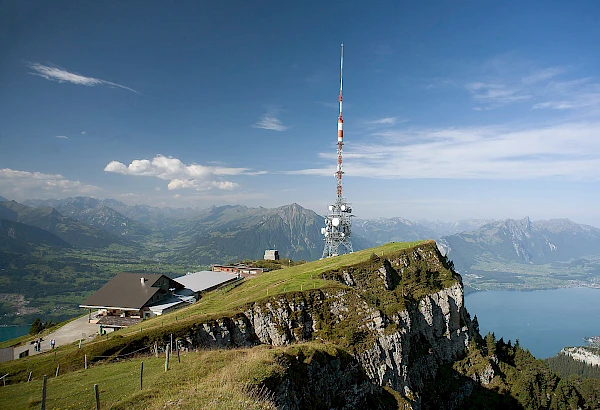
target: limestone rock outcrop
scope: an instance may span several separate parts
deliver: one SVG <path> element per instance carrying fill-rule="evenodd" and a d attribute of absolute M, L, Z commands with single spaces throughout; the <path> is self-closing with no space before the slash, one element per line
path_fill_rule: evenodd
<path fill-rule="evenodd" d="M 388 386 L 403 395 L 413 408 L 420 408 L 419 393 L 428 381 L 434 380 L 440 367 L 465 355 L 471 339 L 475 334 L 468 314 L 464 306 L 464 294 L 460 277 L 447 287 L 416 300 L 400 311 L 389 312 L 367 300 L 373 286 L 380 287 L 379 292 L 391 292 L 396 288 L 404 271 L 417 264 L 431 271 L 444 269 L 444 260 L 434 245 L 418 247 L 403 255 L 380 260 L 380 267 L 374 271 L 377 284 L 362 277 L 360 271 L 342 270 L 338 279 L 347 286 L 340 289 L 334 288 L 284 294 L 272 297 L 265 301 L 254 303 L 233 318 L 225 317 L 197 326 L 187 339 L 192 346 L 223 348 L 264 344 L 279 346 L 301 341 L 326 341 L 351 347 L 353 359 L 374 386 Z M 478 376 L 484 382 L 493 379 L 493 369 Z"/>

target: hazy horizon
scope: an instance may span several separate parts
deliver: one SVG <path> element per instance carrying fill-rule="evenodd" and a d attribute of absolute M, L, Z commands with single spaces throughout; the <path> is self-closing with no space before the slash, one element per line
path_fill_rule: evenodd
<path fill-rule="evenodd" d="M 449 224 L 468 221 L 480 220 L 499 221 L 510 219 L 517 220 L 521 220 L 528 217 L 532 222 L 549 220 L 550 219 L 568 219 L 578 224 L 590 225 L 596 227 L 595 225 L 585 223 L 565 217 L 553 218 L 536 218 L 526 213 L 526 215 L 512 217 L 508 216 L 500 217 L 478 217 L 454 219 L 430 219 L 418 216 L 413 218 L 409 218 L 403 215 L 378 216 L 374 217 L 362 217 L 356 214 L 354 219 L 365 220 L 370 220 L 400 218 L 410 222 L 422 225 L 425 223 L 438 223 Z M 306 209 L 311 210 L 320 215 L 324 215 L 325 213 L 309 207 L 297 201 L 286 204 L 282 204 L 274 206 L 264 206 L 260 205 L 254 206 L 249 206 L 242 204 L 228 204 L 204 206 L 189 206 L 185 207 L 169 206 L 160 206 L 150 203 L 134 203 L 113 198 L 108 197 L 104 198 L 90 196 L 90 198 L 101 200 L 116 200 L 130 206 L 141 205 L 151 206 L 160 208 L 181 209 L 191 209 L 202 210 L 220 206 L 246 206 L 249 208 L 256 208 L 261 207 L 270 209 L 290 205 L 295 203 Z M 40 198 L 25 198 L 20 201 L 15 199 L 6 197 L 0 193 L 0 197 L 4 197 L 8 200 L 14 200 L 20 203 L 22 202 L 44 200 L 63 200 L 76 197 L 48 198 L 44 199 Z"/>

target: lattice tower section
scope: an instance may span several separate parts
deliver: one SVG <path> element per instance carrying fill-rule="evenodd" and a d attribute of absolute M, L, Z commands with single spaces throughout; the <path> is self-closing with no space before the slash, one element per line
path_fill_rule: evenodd
<path fill-rule="evenodd" d="M 344 173 L 342 163 L 343 143 L 343 116 L 342 112 L 343 90 L 343 43 L 341 49 L 340 79 L 339 102 L 338 132 L 337 143 L 337 168 L 335 174 L 336 180 L 337 196 L 334 204 L 328 206 L 328 212 L 325 218 L 325 227 L 322 228 L 321 232 L 324 236 L 325 243 L 322 258 L 332 257 L 344 253 L 349 253 L 353 252 L 351 240 L 352 216 L 353 218 L 351 204 L 346 201 L 342 194 L 342 178 Z"/>

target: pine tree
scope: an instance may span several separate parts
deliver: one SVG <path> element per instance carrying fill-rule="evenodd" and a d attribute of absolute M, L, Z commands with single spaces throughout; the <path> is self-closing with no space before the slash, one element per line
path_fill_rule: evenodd
<path fill-rule="evenodd" d="M 492 356 L 496 354 L 496 346 L 495 335 L 492 333 L 488 332 L 484 339 L 486 343 L 487 353 L 488 356 Z"/>
<path fill-rule="evenodd" d="M 477 334 L 478 332 L 478 335 L 480 331 L 479 326 L 478 319 L 476 314 L 472 320 L 473 327 Z"/>
<path fill-rule="evenodd" d="M 30 335 L 35 335 L 44 330 L 44 326 L 41 321 L 39 317 L 35 319 L 35 320 L 31 326 L 29 332 Z"/>

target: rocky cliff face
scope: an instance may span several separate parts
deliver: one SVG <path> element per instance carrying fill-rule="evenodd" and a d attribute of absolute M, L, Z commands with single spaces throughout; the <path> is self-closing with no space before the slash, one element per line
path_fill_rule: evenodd
<path fill-rule="evenodd" d="M 600 366 L 600 349 L 596 348 L 587 347 L 586 345 L 581 347 L 566 347 L 561 350 L 560 354 L 564 354 L 570 356 L 574 359 L 585 363 L 593 365 Z"/>
<path fill-rule="evenodd" d="M 379 335 L 372 347 L 356 355 L 368 376 L 382 386 L 388 386 L 410 398 L 415 396 L 414 391 L 421 391 L 427 382 L 435 378 L 439 365 L 453 361 L 465 353 L 471 337 L 468 315 L 463 305 L 463 296 L 462 284 L 458 284 L 426 297 L 416 305 L 398 314 L 398 330 L 387 335 L 383 326 L 377 328 Z"/>
<path fill-rule="evenodd" d="M 337 279 L 348 285 L 340 289 L 333 288 L 280 295 L 250 306 L 242 313 L 198 325 L 189 334 L 188 343 L 194 346 L 220 348 L 266 344 L 277 346 L 303 341 L 329 341 L 348 350 L 374 386 L 387 386 L 400 393 L 413 408 L 420 408 L 419 393 L 428 381 L 435 379 L 439 367 L 464 355 L 474 333 L 469 316 L 464 307 L 463 288 L 459 277 L 449 269 L 444 258 L 437 252 L 436 244 L 432 242 L 386 259 L 373 256 L 370 265 L 349 267 L 340 271 L 325 273 L 326 277 Z M 415 298 L 414 293 L 423 288 L 420 278 L 439 290 Z"/>

